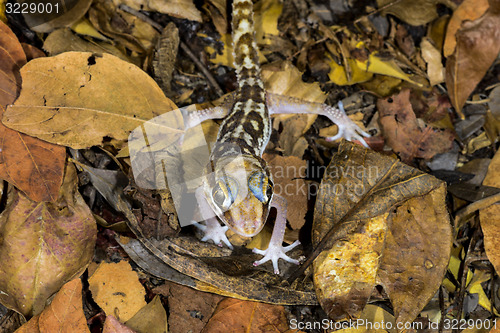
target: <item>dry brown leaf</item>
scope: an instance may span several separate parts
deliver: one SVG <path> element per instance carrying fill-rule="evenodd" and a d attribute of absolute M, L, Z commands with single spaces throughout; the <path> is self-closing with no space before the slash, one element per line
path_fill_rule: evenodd
<path fill-rule="evenodd" d="M 118 57 L 123 60 L 130 62 L 129 58 L 115 46 L 109 43 L 98 41 L 90 42 L 78 36 L 69 29 L 57 29 L 49 34 L 45 40 L 42 48 L 47 51 L 52 56 L 65 52 L 73 51 L 101 53 L 108 53 Z"/>
<path fill-rule="evenodd" d="M 24 43 L 21 43 L 22 46 L 25 54 L 26 56 L 27 61 L 29 61 L 33 59 L 46 56 L 44 52 L 36 47 L 32 45 Z"/>
<path fill-rule="evenodd" d="M 227 5 L 226 0 L 212 0 L 205 2 L 204 6 L 205 6 L 210 16 L 217 31 L 221 36 L 227 33 Z"/>
<path fill-rule="evenodd" d="M 91 290 L 94 301 L 104 310 L 106 314 L 114 316 L 121 322 L 125 322 L 130 319 L 142 308 L 146 305 L 145 298 L 145 289 L 139 281 L 137 273 L 133 271 L 131 265 L 126 261 L 121 261 L 118 263 L 101 263 L 95 272 L 89 279 L 89 289 Z"/>
<path fill-rule="evenodd" d="M 446 30 L 446 34 L 443 47 L 443 54 L 446 58 L 453 53 L 455 49 L 456 45 L 456 33 L 460 28 L 461 24 L 466 21 L 473 21 L 481 17 L 486 11 L 489 7 L 488 0 L 464 0 L 455 10 L 452 15 L 448 22 Z"/>
<path fill-rule="evenodd" d="M 27 194 L 34 201 L 56 201 L 63 176 L 65 159 L 65 148 L 47 143 L 12 130 L 0 123 L 0 177 L 12 184 Z M 23 48 L 13 33 L 4 23 L 0 21 L 0 110 L 2 114 L 5 106 L 14 102 L 21 85 L 20 67 L 27 63 Z"/>
<path fill-rule="evenodd" d="M 411 322 L 429 302 L 441 284 L 444 275 L 446 271 L 449 257 L 451 240 L 452 236 L 445 203 L 446 191 L 445 185 L 443 184 L 428 194 L 411 198 L 396 209 L 390 216 L 391 224 L 387 236 L 383 255 L 378 275 L 382 285 L 389 296 L 395 312 L 396 321 L 402 323 Z"/>
<path fill-rule="evenodd" d="M 164 333 L 168 332 L 167 314 L 158 295 L 156 295 L 151 302 L 146 305 L 141 309 L 130 319 L 125 323 L 128 327 L 140 333 Z"/>
<path fill-rule="evenodd" d="M 463 23 L 461 27 L 456 34 L 457 44 L 454 53 L 448 57 L 446 65 L 446 83 L 451 102 L 458 114 L 463 118 L 461 110 L 470 94 L 472 93 L 477 85 L 482 79 L 499 54 L 500 48 L 500 0 L 490 0 L 490 7 L 484 16 L 474 21 Z"/>
<path fill-rule="evenodd" d="M 421 0 L 417 1 L 411 0 L 403 0 L 399 1 L 389 0 L 377 0 L 377 4 L 379 8 L 389 5 L 382 12 L 383 15 L 391 14 L 399 18 L 405 22 L 411 25 L 417 26 L 426 24 L 432 21 L 438 17 L 437 8 L 437 4 L 448 4 L 449 2 L 445 0 Z"/>
<path fill-rule="evenodd" d="M 298 230 L 304 225 L 305 219 L 305 215 L 307 211 L 308 187 L 304 180 L 306 176 L 306 161 L 294 156 L 283 157 L 278 155 L 264 154 L 264 158 L 268 164 L 274 181 L 274 194 L 279 195 L 285 198 L 287 202 L 287 219 L 290 223 L 293 230 Z"/>
<path fill-rule="evenodd" d="M 64 27 L 68 27 L 79 20 L 87 11 L 92 3 L 92 0 L 66 0 L 62 1 L 58 0 L 48 0 L 41 2 L 47 6 L 45 6 L 46 10 L 37 9 L 36 11 L 29 10 L 23 13 L 25 21 L 31 30 L 44 33 L 49 32 L 57 28 Z M 25 3 L 29 5 L 34 2 L 27 0 L 22 0 L 18 3 Z M 50 11 L 49 10 L 48 4 L 51 4 Z"/>
<path fill-rule="evenodd" d="M 436 154 L 445 152 L 451 149 L 452 143 L 454 139 L 454 133 L 449 129 L 441 130 L 432 128 L 431 126 L 421 126 L 414 113 L 410 100 L 410 90 L 406 89 L 397 94 L 385 99 L 379 99 L 377 106 L 380 115 L 379 120 L 380 125 L 387 143 L 394 151 L 398 153 L 404 162 L 410 162 L 415 158 L 431 159 Z"/>
<path fill-rule="evenodd" d="M 422 39 L 421 45 L 421 51 L 423 59 L 427 62 L 427 75 L 429 79 L 431 86 L 444 82 L 444 68 L 442 64 L 441 54 L 438 49 L 434 46 L 429 38 L 426 37 Z"/>
<path fill-rule="evenodd" d="M 125 325 L 119 322 L 114 316 L 110 315 L 109 314 L 106 318 L 106 319 L 104 324 L 102 333 L 133 333 L 137 332 L 129 328 Z"/>
<path fill-rule="evenodd" d="M 288 331 L 288 323 L 284 307 L 280 306 L 257 302 L 244 301 L 231 298 L 228 298 L 221 301 L 218 305 L 212 317 L 202 331 L 202 333 L 223 333 L 228 332 L 241 333 L 248 332 L 257 333 L 284 332 Z"/>
<path fill-rule="evenodd" d="M 96 228 L 95 221 L 90 210 L 77 190 L 77 179 L 76 172 L 73 166 L 68 166 L 58 200 L 53 203 L 37 203 L 30 200 L 17 191 L 10 192 L 7 206 L 0 216 L 0 261 L 11 263 L 0 267 L 0 301 L 6 306 L 28 316 L 39 314 L 45 306 L 46 300 L 62 286 L 65 282 L 82 273 L 93 256 L 96 237 Z"/>
<path fill-rule="evenodd" d="M 122 3 L 129 6 L 134 9 L 138 10 L 142 10 L 162 13 L 183 19 L 185 19 L 198 22 L 202 22 L 201 13 L 197 9 L 192 0 L 171 0 L 167 1 L 161 0 L 151 0 L 147 1 L 137 0 L 114 0 L 113 2 L 118 5 L 118 4 Z"/>
<path fill-rule="evenodd" d="M 70 332 L 81 333 L 90 332 L 87 325 L 87 321 L 84 314 L 82 304 L 82 283 L 80 279 L 76 278 L 63 286 L 54 297 L 50 305 L 40 314 L 32 318 L 16 332 L 23 333 Z"/>
<path fill-rule="evenodd" d="M 76 149 L 86 148 L 100 144 L 105 136 L 124 141 L 132 130 L 158 115 L 176 108 L 174 104 L 166 97 L 151 77 L 137 67 L 109 54 L 101 55 L 83 52 L 67 52 L 54 57 L 34 59 L 21 69 L 23 80 L 22 93 L 13 106 L 9 106 L 3 117 L 4 124 L 11 128 L 53 143 L 69 146 Z"/>
<path fill-rule="evenodd" d="M 497 203 L 485 209 L 480 210 L 480 220 L 481 226 L 484 236 L 485 250 L 489 260 L 493 265 L 496 271 L 500 273 L 500 204 Z M 490 186 L 500 188 L 500 153 L 498 150 L 497 152 L 491 161 L 485 178 L 482 184 L 484 186 Z"/>
<path fill-rule="evenodd" d="M 445 204 L 446 191 L 442 182 L 431 176 L 395 160 L 349 142 L 344 142 L 326 170 L 316 202 L 313 230 L 313 242 L 317 244 L 333 226 L 335 232 L 330 240 L 332 248 L 324 250 L 314 261 L 314 278 L 318 300 L 332 319 L 353 318 L 360 316 L 377 281 L 381 280 L 393 305 L 399 322 L 411 322 L 435 293 L 445 273 L 449 257 L 452 233 Z M 343 223 L 338 222 L 351 208 L 356 208 Z M 400 294 L 402 290 L 413 295 L 411 299 L 406 299 Z"/>
<path fill-rule="evenodd" d="M 189 331 L 190 329 L 194 332 L 200 332 L 209 319 L 212 315 L 217 305 L 223 298 L 216 294 L 203 292 L 175 283 L 165 281 L 165 283 L 153 289 L 154 293 L 163 295 L 168 299 L 169 311 L 169 319 L 170 333 L 183 333 Z M 198 319 L 190 315 L 193 310 L 200 315 Z"/>
<path fill-rule="evenodd" d="M 481 226 L 484 236 L 484 245 L 486 254 L 489 260 L 495 269 L 497 273 L 500 272 L 500 204 L 497 203 L 487 208 L 480 210 L 479 214 Z"/>

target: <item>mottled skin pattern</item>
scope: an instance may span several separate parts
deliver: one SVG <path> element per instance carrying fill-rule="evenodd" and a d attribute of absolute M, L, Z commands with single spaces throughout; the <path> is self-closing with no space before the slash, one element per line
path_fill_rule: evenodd
<path fill-rule="evenodd" d="M 203 241 L 211 240 L 217 244 L 233 248 L 225 234 L 228 228 L 240 235 L 250 237 L 255 235 L 264 227 L 271 206 L 277 209 L 277 215 L 274 228 L 268 248 L 264 250 L 253 249 L 264 257 L 253 264 L 258 265 L 268 261 L 272 262 L 275 273 L 279 273 L 278 264 L 279 258 L 298 265 L 298 261 L 287 256 L 286 252 L 299 245 L 299 241 L 285 247 L 282 246 L 286 225 L 286 201 L 281 197 L 273 194 L 273 181 L 265 162 L 261 157 L 270 137 L 271 131 L 270 114 L 289 113 L 311 113 L 325 116 L 338 125 L 339 131 L 337 135 L 326 140 L 334 140 L 341 137 L 359 139 L 366 147 L 366 143 L 361 136 L 368 136 L 346 116 L 341 103 L 336 107 L 318 103 L 311 103 L 298 99 L 265 92 L 260 75 L 257 48 L 254 35 L 253 6 L 251 0 L 233 0 L 233 21 L 232 22 L 234 58 L 238 82 L 238 89 L 224 105 L 184 114 L 186 128 L 190 128 L 207 119 L 224 118 L 206 170 L 202 186 L 195 191 L 201 216 L 206 225 L 196 224 L 204 233 Z M 226 225 L 221 227 L 213 213 Z"/>
<path fill-rule="evenodd" d="M 241 235 L 250 237 L 256 235 L 262 228 L 267 218 L 269 210 L 269 204 L 272 198 L 272 179 L 265 162 L 261 156 L 269 140 L 271 129 L 271 123 L 269 113 L 266 104 L 266 95 L 260 75 L 260 67 L 258 61 L 257 47 L 254 34 L 253 7 L 251 0 L 234 0 L 233 5 L 232 33 L 235 64 L 238 82 L 238 88 L 234 96 L 233 105 L 224 119 L 220 127 L 216 143 L 211 154 L 211 163 L 214 169 L 215 176 L 207 185 L 205 190 L 208 201 L 221 220 L 235 232 Z M 213 200 L 214 188 L 225 195 L 232 196 L 230 206 L 219 205 Z M 234 158 L 238 155 L 242 157 L 234 163 Z M 238 184 L 232 187 L 234 191 L 230 191 L 231 183 Z M 242 174 L 241 167 L 245 170 L 247 174 Z"/>

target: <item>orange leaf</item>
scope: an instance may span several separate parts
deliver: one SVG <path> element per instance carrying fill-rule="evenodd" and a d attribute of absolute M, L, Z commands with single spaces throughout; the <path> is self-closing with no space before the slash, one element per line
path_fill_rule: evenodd
<path fill-rule="evenodd" d="M 219 303 L 214 314 L 201 333 L 232 332 L 236 333 L 251 332 L 255 333 L 264 332 L 268 333 L 273 332 L 286 332 L 288 329 L 288 325 L 284 307 L 282 306 L 256 302 L 246 301 L 230 298 L 226 298 Z"/>
<path fill-rule="evenodd" d="M 41 314 L 34 317 L 16 332 L 21 333 L 54 332 L 73 332 L 77 333 L 90 332 L 87 325 L 82 306 L 82 284 L 80 279 L 77 278 L 64 285 L 56 295 L 50 304 Z"/>
<path fill-rule="evenodd" d="M 482 79 L 499 54 L 500 48 L 500 9 L 500 0 L 490 0 L 490 9 L 479 19 L 472 22 L 465 22 L 457 33 L 457 45 L 453 54 L 448 59 L 446 65 L 446 82 L 451 102 L 459 115 L 463 118 L 461 110 L 470 94 L 472 93 L 477 85 Z"/>
<path fill-rule="evenodd" d="M 34 201 L 56 201 L 63 177 L 66 152 L 64 147 L 51 144 L 20 133 L 6 127 L 0 123 L 0 178 L 6 180 L 24 192 Z M 21 84 L 20 68 L 26 63 L 26 57 L 23 48 L 13 33 L 4 23 L 0 21 L 0 79 L 0 117 L 7 105 L 13 103 L 19 92 Z"/>

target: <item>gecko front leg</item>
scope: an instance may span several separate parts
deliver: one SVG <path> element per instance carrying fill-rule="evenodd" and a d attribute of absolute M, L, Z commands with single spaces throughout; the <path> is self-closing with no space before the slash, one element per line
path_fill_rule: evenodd
<path fill-rule="evenodd" d="M 343 108 L 343 105 L 340 101 L 338 108 L 321 103 L 310 102 L 297 98 L 270 93 L 267 93 L 266 103 L 270 114 L 316 114 L 328 117 L 333 122 L 338 126 L 339 130 L 336 136 L 325 138 L 329 141 L 333 141 L 343 137 L 347 140 L 358 139 L 365 147 L 369 148 L 363 137 L 369 137 L 370 135 L 359 128 L 352 120 L 348 118 Z"/>
<path fill-rule="evenodd" d="M 199 210 L 201 216 L 205 221 L 205 225 L 198 223 L 194 223 L 195 226 L 201 230 L 205 234 L 201 240 L 205 242 L 211 240 L 217 245 L 221 247 L 223 242 L 228 248 L 233 249 L 233 247 L 226 235 L 226 231 L 228 230 L 228 226 L 221 226 L 217 219 L 214 215 L 212 209 L 209 204 L 203 192 L 203 187 L 201 186 L 196 189 L 195 194 L 196 198 L 198 202 Z"/>
<path fill-rule="evenodd" d="M 254 266 L 260 265 L 268 261 L 272 261 L 274 272 L 275 274 L 279 274 L 278 261 L 280 258 L 288 262 L 299 264 L 298 260 L 291 258 L 285 253 L 300 245 L 300 241 L 296 241 L 291 245 L 283 247 L 282 245 L 286 227 L 286 208 L 287 204 L 285 199 L 275 194 L 272 199 L 271 206 L 277 209 L 277 214 L 274 229 L 267 249 L 265 250 L 253 249 L 253 252 L 265 256 L 261 259 L 254 262 Z"/>

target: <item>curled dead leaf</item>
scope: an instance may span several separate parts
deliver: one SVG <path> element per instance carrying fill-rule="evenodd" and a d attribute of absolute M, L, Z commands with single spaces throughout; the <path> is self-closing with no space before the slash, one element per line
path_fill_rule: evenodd
<path fill-rule="evenodd" d="M 461 111 L 467 99 L 484 76 L 497 57 L 500 51 L 500 13 L 497 9 L 500 5 L 499 0 L 490 0 L 490 8 L 483 16 L 476 20 L 471 22 L 465 22 L 456 34 L 457 44 L 454 53 L 448 57 L 446 65 L 446 83 L 451 102 L 458 114 L 463 118 L 465 118 Z"/>
<path fill-rule="evenodd" d="M 454 139 L 454 133 L 449 129 L 436 129 L 425 124 L 422 126 L 416 117 L 410 102 L 410 89 L 405 89 L 399 93 L 385 99 L 380 99 L 377 104 L 380 116 L 379 121 L 387 143 L 394 151 L 398 153 L 404 162 L 410 162 L 415 158 L 420 158 L 429 159 L 439 153 L 443 153 L 451 149 L 452 143 Z"/>
<path fill-rule="evenodd" d="M 17 191 L 10 191 L 6 209 L 0 214 L 0 260 L 11 264 L 0 266 L 0 301 L 7 307 L 15 310 L 28 317 L 38 314 L 44 309 L 46 300 L 62 286 L 65 282 L 82 273 L 93 256 L 96 237 L 96 224 L 91 212 L 76 188 L 77 177 L 74 167 L 68 166 L 59 199 L 53 203 L 41 203 L 33 202 Z"/>
<path fill-rule="evenodd" d="M 226 298 L 219 303 L 214 313 L 209 321 L 202 331 L 202 333 L 217 332 L 253 332 L 257 333 L 280 332 L 284 332 L 288 331 L 288 323 L 284 307 L 282 306 L 256 302 L 246 301 L 230 298 Z"/>
<path fill-rule="evenodd" d="M 377 281 L 381 280 L 392 302 L 398 322 L 412 321 L 437 290 L 445 273 L 450 253 L 452 232 L 445 204 L 445 188 L 442 182 L 431 176 L 391 158 L 363 148 L 349 142 L 344 142 L 325 172 L 316 203 L 313 228 L 313 241 L 316 245 L 326 233 L 333 235 L 322 252 L 314 262 L 314 281 L 319 302 L 332 319 L 338 320 L 346 317 L 357 318 L 366 304 Z"/>

